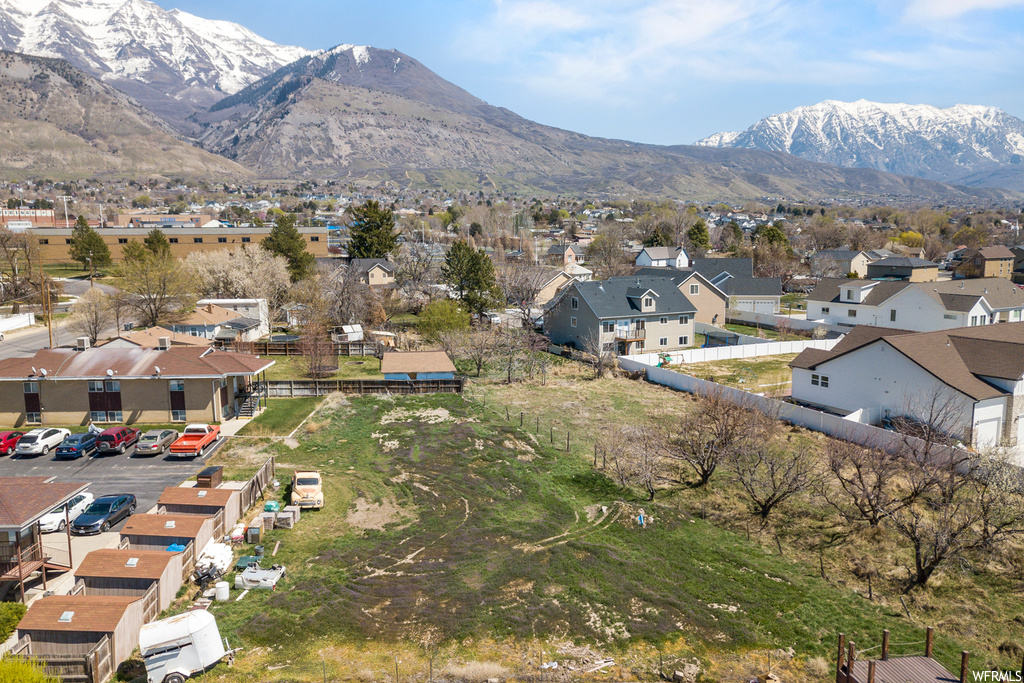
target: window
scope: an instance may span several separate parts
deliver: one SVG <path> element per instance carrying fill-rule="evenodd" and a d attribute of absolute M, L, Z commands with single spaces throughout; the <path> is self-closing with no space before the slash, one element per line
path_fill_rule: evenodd
<path fill-rule="evenodd" d="M 23 385 L 24 389 L 24 393 L 29 394 L 39 394 L 38 382 L 24 382 Z"/>
<path fill-rule="evenodd" d="M 90 420 L 94 422 L 106 422 L 106 415 L 105 411 L 90 411 Z"/>
<path fill-rule="evenodd" d="M 217 239 L 218 243 L 225 243 L 227 242 L 227 238 L 225 237 L 218 237 Z"/>
<path fill-rule="evenodd" d="M 896 321 L 897 313 L 895 309 L 891 309 L 890 312 L 890 321 L 894 322 Z"/>
<path fill-rule="evenodd" d="M 72 239 L 66 239 L 65 242 L 67 245 L 71 245 L 72 243 Z"/>
<path fill-rule="evenodd" d="M 680 346 L 684 346 L 688 345 L 688 336 L 680 336 L 678 339 L 678 343 Z"/>
<path fill-rule="evenodd" d="M 970 322 L 970 326 L 977 326 L 978 324 L 978 316 L 971 316 Z"/>
<path fill-rule="evenodd" d="M 689 291 L 690 295 L 698 295 L 699 293 L 699 284 L 691 284 L 689 288 Z"/>
<path fill-rule="evenodd" d="M 251 242 L 251 238 L 249 237 L 242 237 L 241 240 L 242 243 L 249 243 Z"/>
<path fill-rule="evenodd" d="M 684 325 L 689 323 L 689 316 L 687 315 L 682 315 L 684 316 L 679 316 L 679 324 Z"/>
<path fill-rule="evenodd" d="M 829 377 L 824 375 L 812 374 L 811 377 L 811 384 L 814 386 L 819 386 L 823 388 L 829 388 Z"/>
<path fill-rule="evenodd" d="M 43 239 L 39 239 L 39 244 L 42 245 L 47 245 L 49 244 L 49 240 L 46 238 L 41 238 Z"/>
<path fill-rule="evenodd" d="M 943 318 L 947 320 L 956 320 L 957 315 L 953 314 L 944 314 Z"/>
<path fill-rule="evenodd" d="M 637 350 L 642 351 L 643 351 L 645 346 L 645 342 L 642 340 L 638 340 L 640 341 L 635 342 L 637 346 Z"/>
<path fill-rule="evenodd" d="M 828 307 L 822 307 L 821 310 L 822 314 L 827 314 L 830 312 L 830 308 Z"/>
<path fill-rule="evenodd" d="M 667 346 L 668 344 L 668 338 L 660 338 L 659 341 L 659 345 L 662 346 Z"/>
<path fill-rule="evenodd" d="M 602 333 L 613 333 L 615 330 L 615 323 L 612 321 L 606 321 L 602 323 Z"/>
<path fill-rule="evenodd" d="M 193 240 L 193 242 L 198 244 L 203 242 L 203 238 L 201 237 L 194 237 Z"/>
<path fill-rule="evenodd" d="M 854 309 L 849 309 L 848 312 L 848 317 L 853 318 L 855 318 L 858 312 Z"/>
<path fill-rule="evenodd" d="M 571 317 L 570 320 L 571 327 L 576 328 L 577 326 L 577 318 L 575 317 Z"/>
<path fill-rule="evenodd" d="M 845 295 L 846 300 L 853 300 L 853 294 L 852 290 L 848 289 L 845 291 L 846 297 Z"/>
<path fill-rule="evenodd" d="M 37 424 L 41 423 L 41 412 L 26 412 L 26 421 L 29 423 L 33 423 Z"/>
<path fill-rule="evenodd" d="M 666 317 L 661 317 L 660 320 L 660 324 L 664 325 L 668 324 L 668 318 Z"/>
<path fill-rule="evenodd" d="M 88 391 L 91 393 L 102 393 L 104 390 L 104 383 L 101 381 L 88 381 Z"/>
<path fill-rule="evenodd" d="M 184 380 L 170 380 L 169 385 L 169 391 L 184 391 Z"/>
<path fill-rule="evenodd" d="M 126 238 L 118 238 L 118 244 L 126 244 L 128 243 L 128 239 Z"/>
<path fill-rule="evenodd" d="M 170 237 L 169 239 L 169 243 L 172 244 L 178 244 L 180 240 L 176 237 Z"/>
<path fill-rule="evenodd" d="M 644 307 L 646 308 L 653 307 L 654 305 L 654 299 L 651 297 L 646 297 L 644 300 Z"/>
<path fill-rule="evenodd" d="M 175 422 L 186 422 L 186 410 L 171 410 L 171 420 Z"/>
<path fill-rule="evenodd" d="M 319 242 L 319 236 L 311 236 L 310 239 L 311 242 Z"/>
<path fill-rule="evenodd" d="M 572 297 L 571 300 L 571 309 L 574 310 L 578 310 L 578 300 L 576 297 Z"/>
<path fill-rule="evenodd" d="M 119 380 L 110 380 L 105 382 L 105 390 L 108 392 L 120 392 L 120 384 Z"/>
<path fill-rule="evenodd" d="M 107 422 L 122 422 L 122 411 L 119 410 L 115 411 L 107 411 Z"/>

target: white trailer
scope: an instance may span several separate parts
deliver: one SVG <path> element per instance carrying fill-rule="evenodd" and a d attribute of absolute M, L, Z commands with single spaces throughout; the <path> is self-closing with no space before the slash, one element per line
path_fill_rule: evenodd
<path fill-rule="evenodd" d="M 191 676 L 209 669 L 226 656 L 233 660 L 234 651 L 227 648 L 227 643 L 221 639 L 214 615 L 204 610 L 195 610 L 144 625 L 141 629 L 139 640 L 140 651 L 146 666 L 148 683 L 182 683 Z"/>

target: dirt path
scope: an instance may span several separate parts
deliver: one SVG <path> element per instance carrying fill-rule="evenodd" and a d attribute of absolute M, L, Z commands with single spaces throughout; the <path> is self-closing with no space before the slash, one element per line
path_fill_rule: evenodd
<path fill-rule="evenodd" d="M 532 553 L 562 545 L 574 540 L 581 539 L 596 531 L 607 528 L 616 522 L 621 517 L 625 505 L 617 500 L 611 508 L 606 507 L 602 509 L 601 515 L 593 522 L 579 529 L 571 529 L 560 534 L 532 543 L 518 544 L 516 548 L 525 552 Z M 575 523 L 579 524 L 579 513 L 575 512 Z"/>

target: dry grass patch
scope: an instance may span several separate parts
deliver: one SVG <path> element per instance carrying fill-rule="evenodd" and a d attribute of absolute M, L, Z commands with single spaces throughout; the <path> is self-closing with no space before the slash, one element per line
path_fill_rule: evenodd
<path fill-rule="evenodd" d="M 451 664 L 443 670 L 446 675 L 458 681 L 465 681 L 469 683 L 484 683 L 490 679 L 502 680 L 508 677 L 510 671 L 505 667 L 494 662 L 487 662 L 471 661 L 464 664 Z"/>

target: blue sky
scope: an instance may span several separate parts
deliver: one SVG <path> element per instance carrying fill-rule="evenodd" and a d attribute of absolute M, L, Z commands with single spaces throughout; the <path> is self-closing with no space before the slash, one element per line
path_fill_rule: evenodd
<path fill-rule="evenodd" d="M 826 99 L 922 103 L 943 107 L 959 103 L 997 106 L 1024 118 L 1024 0 L 446 0 L 155 0 L 165 8 L 177 8 L 208 18 L 233 20 L 274 41 L 317 49 L 346 43 L 398 49 L 482 99 L 536 121 L 592 135 L 661 144 L 686 144 L 717 131 L 743 129 L 762 117 Z"/>

